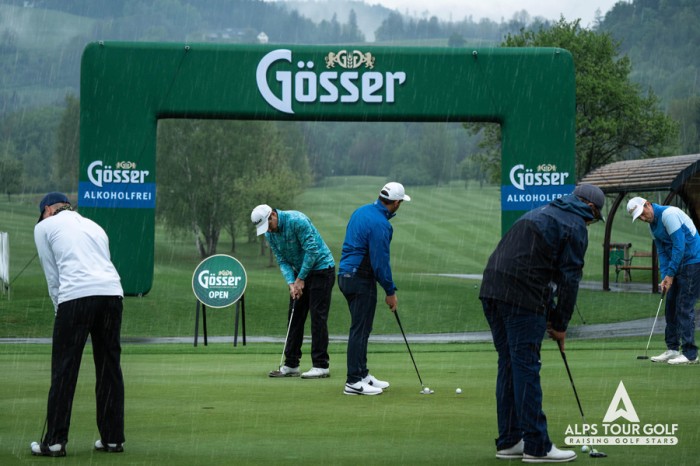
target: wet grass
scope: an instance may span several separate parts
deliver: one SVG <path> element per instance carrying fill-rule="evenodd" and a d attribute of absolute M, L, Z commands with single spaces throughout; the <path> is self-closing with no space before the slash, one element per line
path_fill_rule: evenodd
<path fill-rule="evenodd" d="M 29 443 L 39 438 L 43 424 L 49 379 L 50 353 L 49 345 L 0 345 L 0 370 L 4 375 L 0 390 L 0 465 L 31 465 L 58 462 L 74 465 L 178 465 L 279 464 L 337 465 L 364 464 L 401 465 L 426 464 L 455 465 L 498 465 L 504 462 L 494 459 L 496 427 L 494 395 L 496 360 L 491 344 L 415 344 L 411 346 L 424 383 L 435 391 L 434 396 L 419 395 L 420 385 L 404 344 L 370 344 L 369 364 L 374 374 L 390 381 L 393 387 L 378 397 L 352 397 L 343 395 L 345 345 L 331 344 L 332 377 L 324 380 L 271 379 L 265 374 L 279 363 L 279 344 L 257 344 L 234 348 L 224 344 L 194 348 L 190 345 L 128 345 L 124 346 L 122 363 L 126 382 L 126 453 L 118 455 L 93 452 L 92 443 L 98 438 L 94 420 L 94 372 L 88 349 L 83 364 L 73 411 L 68 458 L 55 460 L 29 456 Z M 588 423 L 599 428 L 621 380 L 643 425 L 677 425 L 678 446 L 599 446 L 610 457 L 601 461 L 617 465 L 697 465 L 697 446 L 700 436 L 691 394 L 685 388 L 700 384 L 699 367 L 672 367 L 635 359 L 647 342 L 642 338 L 631 339 L 569 342 L 567 357 Z M 544 404 L 553 441 L 562 446 L 569 426 L 581 428 L 582 422 L 561 357 L 553 342 L 546 341 L 542 352 Z M 579 450 L 579 463 L 593 462 Z M 616 423 L 629 429 L 630 422 L 620 418 Z"/>

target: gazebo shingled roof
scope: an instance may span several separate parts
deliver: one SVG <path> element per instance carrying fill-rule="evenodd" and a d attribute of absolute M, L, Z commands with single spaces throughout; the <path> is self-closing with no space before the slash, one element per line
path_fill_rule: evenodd
<path fill-rule="evenodd" d="M 581 179 L 579 183 L 588 183 L 596 185 L 607 194 L 617 194 L 608 214 L 605 229 L 603 268 L 603 289 L 609 290 L 609 265 L 610 239 L 614 215 L 627 194 L 660 191 L 669 191 L 663 203 L 668 204 L 675 195 L 683 200 L 695 225 L 700 229 L 700 153 L 676 156 L 615 162 L 595 169 Z M 657 292 L 658 276 L 658 259 L 652 246 L 653 252 L 652 292 Z"/>

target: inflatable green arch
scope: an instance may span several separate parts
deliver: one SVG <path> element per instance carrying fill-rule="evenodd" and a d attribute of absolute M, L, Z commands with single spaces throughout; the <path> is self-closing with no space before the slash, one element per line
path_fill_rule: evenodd
<path fill-rule="evenodd" d="M 159 118 L 216 118 L 220 119 L 453 122 L 471 121 L 498 122 L 502 128 L 502 231 L 506 231 L 523 212 L 572 191 L 575 184 L 574 165 L 575 123 L 575 78 L 573 61 L 569 51 L 553 48 L 513 48 L 469 49 L 368 46 L 295 46 L 101 42 L 88 44 L 83 53 L 81 71 L 80 159 L 78 204 L 82 213 L 100 223 L 110 236 L 113 260 L 121 275 L 125 294 L 142 295 L 151 289 L 153 277 L 156 177 L 156 126 Z"/>

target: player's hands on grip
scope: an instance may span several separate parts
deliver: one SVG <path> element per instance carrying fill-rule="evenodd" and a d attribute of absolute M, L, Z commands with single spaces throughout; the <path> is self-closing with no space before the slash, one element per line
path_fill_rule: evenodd
<path fill-rule="evenodd" d="M 566 331 L 558 331 L 552 328 L 551 324 L 552 323 L 548 322 L 546 331 L 550 338 L 560 343 L 560 346 L 563 352 L 565 345 Z"/>

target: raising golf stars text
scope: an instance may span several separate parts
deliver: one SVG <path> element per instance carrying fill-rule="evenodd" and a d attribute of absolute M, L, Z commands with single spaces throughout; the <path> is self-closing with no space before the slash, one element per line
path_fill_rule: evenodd
<path fill-rule="evenodd" d="M 628 444 L 641 445 L 675 445 L 678 441 L 676 435 L 678 431 L 678 424 L 647 424 L 631 423 L 627 424 L 607 423 L 601 425 L 595 424 L 568 425 L 565 435 L 567 435 L 566 444 L 571 445 L 594 445 L 613 444 L 622 445 Z"/>

